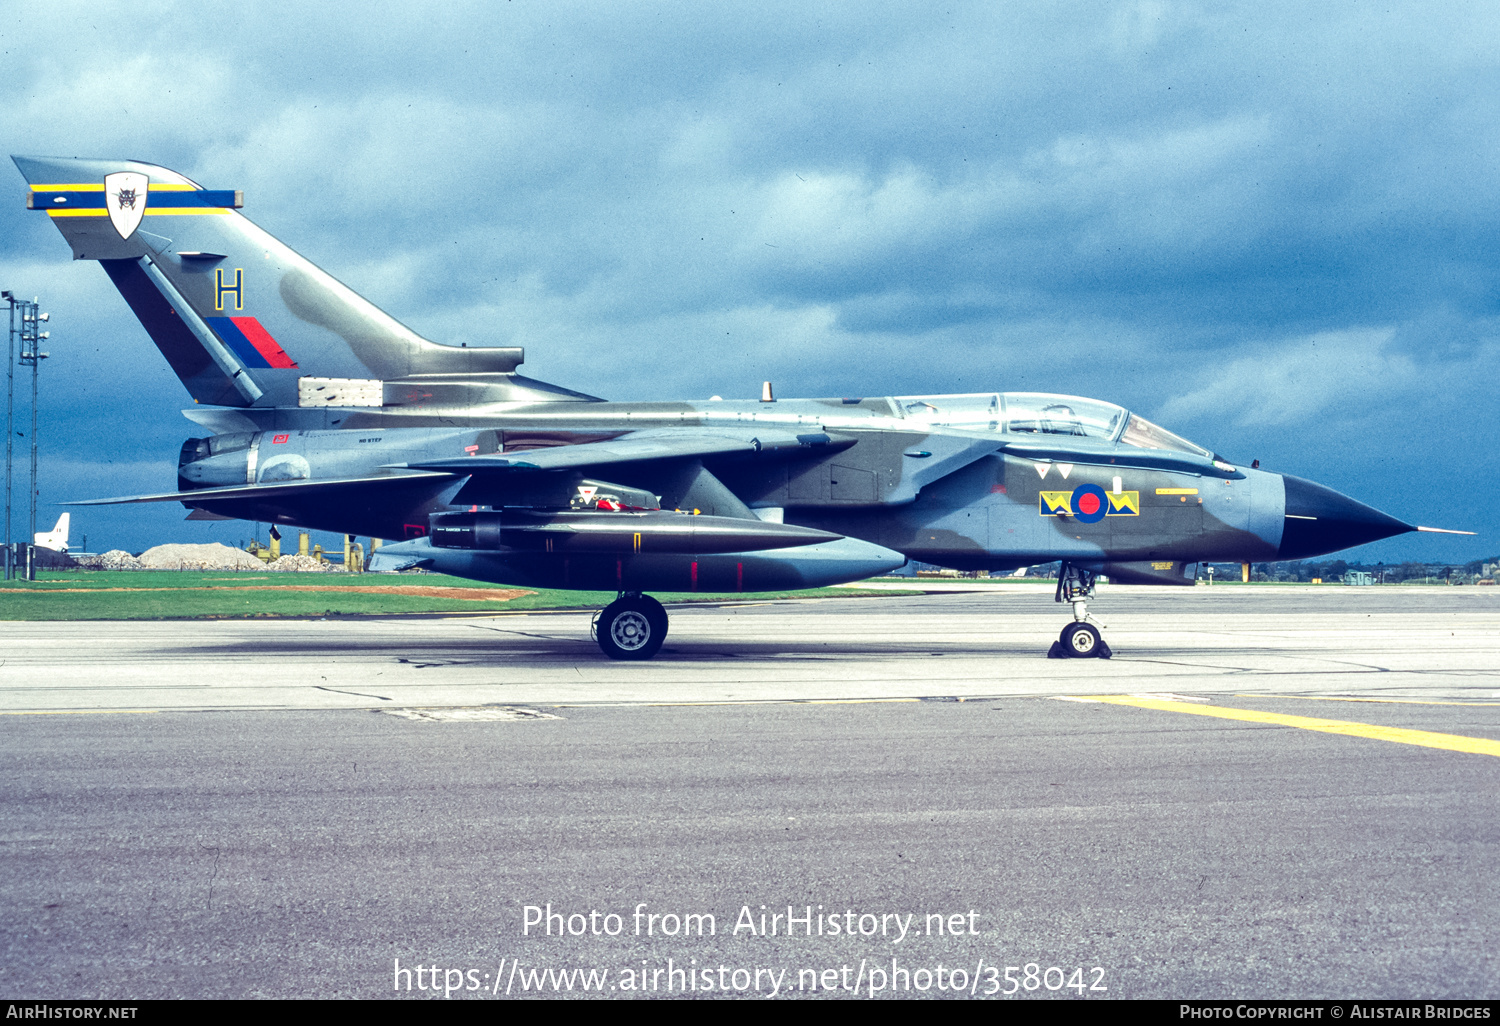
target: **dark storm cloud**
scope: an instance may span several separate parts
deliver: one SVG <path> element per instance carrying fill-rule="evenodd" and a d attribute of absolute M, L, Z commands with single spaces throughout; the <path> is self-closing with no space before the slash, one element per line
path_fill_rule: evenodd
<path fill-rule="evenodd" d="M 1495 419 L 1497 254 L 1497 14 L 1487 5 L 951 4 L 940 9 L 893 5 L 516 4 L 322 5 L 308 12 L 257 5 L 230 18 L 197 5 L 139 8 L 76 4 L 11 11 L 0 39 L 9 74 L 0 83 L 0 130 L 12 151 L 137 157 L 176 168 L 212 187 L 245 189 L 247 215 L 432 339 L 528 346 L 528 372 L 610 398 L 753 395 L 768 376 L 783 395 L 924 392 L 1027 388 L 1094 394 L 1125 403 L 1223 450 L 1327 481 L 1411 519 L 1500 528 L 1494 457 L 1471 448 L 1391 463 L 1391 438 Z M 134 425 L 113 456 L 134 465 L 170 460 L 184 395 L 96 267 L 68 265 L 62 241 L 14 202 L 0 209 L 0 276 L 9 288 L 44 294 L 56 314 L 58 403 L 51 429 L 76 468 L 103 457 L 82 442 L 99 422 Z M 1445 506 L 1433 472 L 1475 480 L 1468 507 Z M 1388 542 L 1414 554 L 1467 551 L 1459 541 Z"/>

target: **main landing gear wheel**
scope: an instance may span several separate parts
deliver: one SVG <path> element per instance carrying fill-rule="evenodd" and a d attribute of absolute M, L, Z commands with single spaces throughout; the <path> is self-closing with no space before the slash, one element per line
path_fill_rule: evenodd
<path fill-rule="evenodd" d="M 651 596 L 641 595 L 638 600 L 646 606 L 648 616 L 652 621 L 653 625 L 659 630 L 660 639 L 664 641 L 668 631 L 668 615 L 662 604 Z"/>
<path fill-rule="evenodd" d="M 623 660 L 644 660 L 652 658 L 660 649 L 667 633 L 668 617 L 661 604 L 650 596 L 628 595 L 621 597 L 601 611 L 595 623 L 596 640 L 603 652 L 611 658 Z"/>

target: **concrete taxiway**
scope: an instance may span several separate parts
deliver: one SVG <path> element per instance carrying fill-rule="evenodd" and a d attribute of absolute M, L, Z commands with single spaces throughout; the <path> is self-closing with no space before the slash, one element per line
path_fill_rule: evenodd
<path fill-rule="evenodd" d="M 541 703 L 726 702 L 1208 690 L 1490 697 L 1500 686 L 1500 588 L 1165 589 L 1117 587 L 1104 591 L 1092 607 L 1117 655 L 1111 660 L 1047 660 L 1041 657 L 1071 615 L 1040 588 L 992 586 L 986 591 L 922 596 L 671 607 L 671 632 L 659 657 L 643 664 L 605 659 L 590 638 L 590 614 L 574 612 L 378 619 L 0 623 L 0 712 L 123 709 L 343 708 Z"/>
<path fill-rule="evenodd" d="M 1096 603 L 1117 657 L 1103 662 L 1043 658 L 1066 615 L 1036 590 L 675 609 L 667 648 L 650 664 L 610 663 L 596 651 L 581 613 L 356 620 L 0 624 L 0 991 L 15 998 L 697 996 L 1173 998 L 1491 998 L 1500 990 L 1497 794 L 1500 789 L 1500 605 L 1488 589 L 1119 589 Z M 787 933 L 787 913 L 819 924 Z"/>

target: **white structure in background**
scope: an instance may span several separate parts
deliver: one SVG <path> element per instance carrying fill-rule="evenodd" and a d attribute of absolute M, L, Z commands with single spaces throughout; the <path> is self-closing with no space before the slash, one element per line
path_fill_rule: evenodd
<path fill-rule="evenodd" d="M 70 524 L 70 512 L 64 512 L 50 532 L 37 532 L 34 536 L 34 544 L 60 553 L 66 553 L 68 548 L 68 539 Z"/>

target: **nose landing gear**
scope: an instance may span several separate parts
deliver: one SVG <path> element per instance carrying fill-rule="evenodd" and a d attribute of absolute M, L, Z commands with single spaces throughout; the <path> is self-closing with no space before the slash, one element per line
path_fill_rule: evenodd
<path fill-rule="evenodd" d="M 1099 631 L 1091 623 L 1075 622 L 1063 628 L 1058 642 L 1053 644 L 1062 648 L 1064 657 L 1104 657 L 1109 648 L 1103 641 Z"/>
<path fill-rule="evenodd" d="M 668 615 L 659 601 L 636 592 L 622 592 L 616 600 L 597 614 L 593 622 L 594 638 L 603 652 L 610 658 L 624 660 L 646 660 L 652 658 L 662 646 L 668 630 Z"/>
<path fill-rule="evenodd" d="M 1057 642 L 1053 643 L 1048 653 L 1048 658 L 1110 658 L 1113 653 L 1095 625 L 1088 622 L 1087 601 L 1094 596 L 1096 577 L 1094 573 L 1064 562 L 1060 569 L 1055 601 L 1071 603 L 1075 620 L 1063 629 Z"/>

